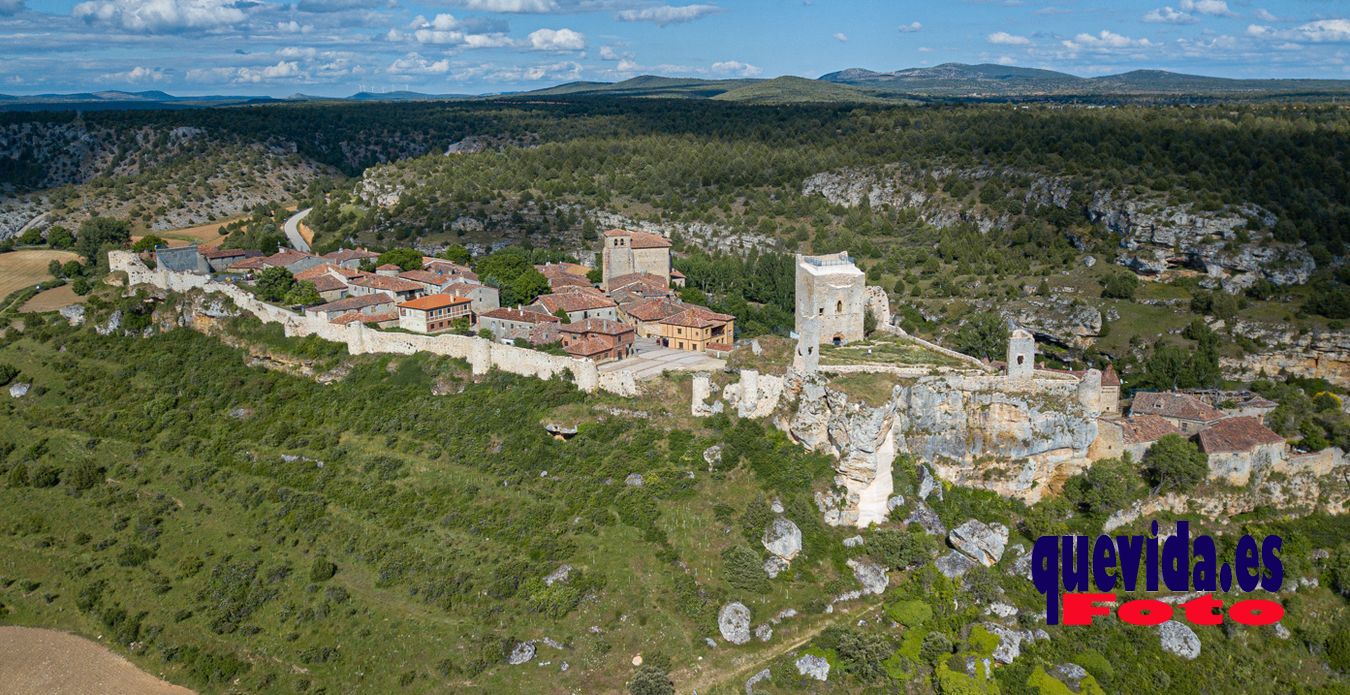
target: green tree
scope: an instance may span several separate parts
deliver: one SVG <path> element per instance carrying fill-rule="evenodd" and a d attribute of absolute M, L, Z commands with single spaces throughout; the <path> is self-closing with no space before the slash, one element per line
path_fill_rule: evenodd
<path fill-rule="evenodd" d="M 287 292 L 283 300 L 284 304 L 291 305 L 310 306 L 318 304 L 323 301 L 313 282 L 307 281 L 296 282 Z"/>
<path fill-rule="evenodd" d="M 550 287 L 547 278 L 533 267 L 529 267 L 514 278 L 504 289 L 502 303 L 507 306 L 518 304 L 522 305 L 531 303 L 540 295 L 549 293 Z"/>
<path fill-rule="evenodd" d="M 472 257 L 470 253 L 466 247 L 460 244 L 451 244 L 440 254 L 442 258 L 466 266 L 471 263 Z"/>
<path fill-rule="evenodd" d="M 963 324 L 955 335 L 955 345 L 958 350 L 967 354 L 992 360 L 1002 356 L 1006 350 L 1009 332 L 1005 321 L 993 312 L 982 312 L 974 315 Z"/>
<path fill-rule="evenodd" d="M 265 301 L 278 302 L 283 301 L 294 286 L 295 282 L 293 275 L 287 268 L 279 266 L 274 266 L 265 269 L 259 273 L 255 281 L 255 289 L 258 296 Z"/>
<path fill-rule="evenodd" d="M 405 271 L 422 269 L 422 253 L 412 248 L 393 248 L 381 254 L 376 261 L 377 266 L 389 264 L 397 265 Z"/>
<path fill-rule="evenodd" d="M 76 239 L 70 230 L 63 226 L 59 225 L 54 225 L 48 229 L 46 236 L 49 246 L 54 249 L 67 249 L 72 248 L 75 244 Z"/>
<path fill-rule="evenodd" d="M 674 695 L 675 691 L 674 685 L 665 671 L 653 665 L 644 665 L 638 669 L 628 686 L 629 694 L 634 695 Z"/>
<path fill-rule="evenodd" d="M 869 336 L 877 330 L 877 319 L 870 307 L 866 307 L 864 313 L 863 328 L 865 336 Z"/>
<path fill-rule="evenodd" d="M 85 257 L 86 261 L 92 264 L 97 262 L 101 251 L 108 247 L 121 247 L 130 242 L 130 224 L 123 220 L 100 216 L 88 219 L 80 225 L 74 249 Z"/>
<path fill-rule="evenodd" d="M 166 244 L 165 240 L 158 236 L 152 234 L 148 234 L 136 241 L 132 246 L 133 251 L 140 253 L 152 251 L 159 246 Z"/>
<path fill-rule="evenodd" d="M 1106 298 L 1124 299 L 1129 300 L 1133 298 L 1139 286 L 1139 281 L 1133 273 L 1126 271 L 1116 271 L 1109 274 L 1103 281 L 1102 296 Z"/>
<path fill-rule="evenodd" d="M 566 310 L 560 307 L 552 314 L 558 318 L 562 324 L 568 324 L 572 323 L 570 316 Z"/>
<path fill-rule="evenodd" d="M 1108 459 L 1095 462 L 1088 470 L 1069 479 L 1064 486 L 1064 494 L 1074 505 L 1087 514 L 1103 516 L 1125 507 L 1143 492 L 1140 476 L 1135 464 L 1127 455 L 1122 459 Z"/>
<path fill-rule="evenodd" d="M 1193 443 L 1177 434 L 1170 434 L 1157 439 L 1144 456 L 1145 475 L 1149 483 L 1154 486 L 1154 493 L 1174 491 L 1186 492 L 1192 489 L 1208 475 L 1208 463 L 1206 455 Z"/>

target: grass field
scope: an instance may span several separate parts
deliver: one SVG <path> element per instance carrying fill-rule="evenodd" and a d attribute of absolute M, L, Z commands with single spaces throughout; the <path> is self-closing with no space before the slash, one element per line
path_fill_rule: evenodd
<path fill-rule="evenodd" d="M 36 250 L 21 250 L 0 254 L 0 298 L 21 289 L 53 278 L 47 270 L 50 261 L 56 260 L 62 263 L 80 258 L 76 253 L 66 251 L 34 249 Z"/>
<path fill-rule="evenodd" d="M 21 306 L 19 312 L 24 313 L 37 313 L 58 310 L 71 304 L 84 303 L 86 298 L 76 294 L 69 283 L 61 286 L 44 291 L 31 298 Z"/>
<path fill-rule="evenodd" d="M 832 365 L 873 364 L 879 365 L 963 367 L 967 365 L 951 357 L 938 353 L 908 339 L 883 333 L 877 333 L 867 339 L 853 342 L 843 346 L 822 345 L 820 355 L 821 364 Z"/>

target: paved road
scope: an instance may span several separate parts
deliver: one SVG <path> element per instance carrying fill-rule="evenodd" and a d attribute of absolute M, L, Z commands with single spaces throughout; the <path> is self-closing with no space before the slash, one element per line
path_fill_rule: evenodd
<path fill-rule="evenodd" d="M 284 231 L 292 248 L 307 253 L 311 250 L 309 245 L 300 233 L 298 227 L 299 223 L 311 212 L 312 208 L 307 208 L 297 212 L 288 219 L 284 224 Z"/>

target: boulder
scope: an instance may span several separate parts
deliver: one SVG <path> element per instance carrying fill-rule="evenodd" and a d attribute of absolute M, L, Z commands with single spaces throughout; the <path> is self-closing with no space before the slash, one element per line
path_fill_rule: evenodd
<path fill-rule="evenodd" d="M 928 533 L 932 535 L 947 535 L 947 529 L 935 512 L 923 502 L 916 500 L 912 511 L 905 523 L 917 523 Z"/>
<path fill-rule="evenodd" d="M 644 483 L 644 479 L 642 475 L 638 473 L 630 473 L 625 479 L 625 485 L 632 487 L 643 487 Z"/>
<path fill-rule="evenodd" d="M 940 482 L 934 477 L 927 465 L 920 465 L 919 467 L 921 480 L 920 481 L 918 495 L 921 500 L 926 500 L 930 494 L 936 492 L 938 501 L 943 499 L 943 488 Z"/>
<path fill-rule="evenodd" d="M 762 624 L 754 628 L 754 636 L 762 642 L 767 642 L 771 640 L 773 633 L 772 627 L 768 624 Z"/>
<path fill-rule="evenodd" d="M 887 511 L 890 512 L 903 505 L 905 501 L 903 497 L 899 495 L 890 497 L 887 501 Z"/>
<path fill-rule="evenodd" d="M 745 691 L 746 695 L 754 695 L 754 686 L 764 680 L 771 678 L 771 670 L 767 668 L 760 671 L 748 679 L 745 684 Z"/>
<path fill-rule="evenodd" d="M 72 304 L 59 309 L 59 314 L 67 321 L 70 326 L 79 326 L 83 324 L 85 319 L 85 306 L 82 304 Z"/>
<path fill-rule="evenodd" d="M 772 513 L 777 514 L 783 514 L 785 510 L 782 503 L 780 499 L 774 498 L 770 503 L 770 509 Z"/>
<path fill-rule="evenodd" d="M 950 579 L 958 578 L 977 566 L 976 562 L 958 551 L 952 550 L 946 555 L 936 560 L 934 564 L 938 571 Z"/>
<path fill-rule="evenodd" d="M 1049 673 L 1054 677 L 1062 682 L 1074 692 L 1079 692 L 1081 681 L 1089 675 L 1085 668 L 1073 663 L 1063 663 L 1052 668 Z"/>
<path fill-rule="evenodd" d="M 751 635 L 750 631 L 751 615 L 750 609 L 740 602 L 732 602 L 723 606 L 719 612 L 718 619 L 718 625 L 720 633 L 725 640 L 736 645 L 742 645 L 748 643 Z"/>
<path fill-rule="evenodd" d="M 827 681 L 830 669 L 828 661 L 823 657 L 815 655 L 804 655 L 797 659 L 796 664 L 797 669 L 800 675 L 806 676 L 822 682 Z"/>
<path fill-rule="evenodd" d="M 25 396 L 30 392 L 31 384 L 23 382 L 17 382 L 10 385 L 9 390 L 9 394 L 11 398 L 21 398 Z"/>
<path fill-rule="evenodd" d="M 775 578 L 789 567 L 789 563 L 785 560 L 775 555 L 768 558 L 763 564 L 763 568 L 766 574 L 770 579 Z"/>
<path fill-rule="evenodd" d="M 764 547 L 775 556 L 790 562 L 802 549 L 802 534 L 796 524 L 784 517 L 780 516 L 774 519 L 765 530 L 761 540 Z"/>
<path fill-rule="evenodd" d="M 852 548 L 864 545 L 864 539 L 860 534 L 843 539 L 842 543 L 845 547 Z"/>
<path fill-rule="evenodd" d="M 884 593 L 889 583 L 888 575 L 883 568 L 870 560 L 857 558 L 848 560 L 846 564 L 853 570 L 855 577 L 863 587 L 865 592 L 878 595 Z"/>
<path fill-rule="evenodd" d="M 721 465 L 723 446 L 718 444 L 709 447 L 703 451 L 702 456 L 705 462 L 711 468 Z"/>
<path fill-rule="evenodd" d="M 534 642 L 519 642 L 513 648 L 508 657 L 508 663 L 512 665 L 521 665 L 533 660 L 536 654 L 536 648 Z"/>
<path fill-rule="evenodd" d="M 1190 627 L 1172 619 L 1159 625 L 1158 630 L 1161 648 L 1165 651 L 1189 660 L 1197 658 L 1201 651 L 1201 643 L 1198 637 Z"/>
<path fill-rule="evenodd" d="M 1017 630 L 993 623 L 983 623 L 984 628 L 999 639 L 999 643 L 991 655 L 997 661 L 1004 664 L 1011 664 L 1020 654 L 1020 646 L 1023 641 L 1030 642 L 1035 640 L 1035 636 L 1028 630 Z"/>
<path fill-rule="evenodd" d="M 1016 607 L 1008 603 L 995 601 L 986 607 L 986 613 L 1002 618 L 1011 618 L 1016 616 L 1020 612 Z"/>
<path fill-rule="evenodd" d="M 1292 636 L 1289 630 L 1281 623 L 1274 623 L 1274 630 L 1276 637 L 1282 640 L 1288 640 Z"/>
<path fill-rule="evenodd" d="M 551 586 L 555 583 L 565 583 L 569 577 L 573 569 L 571 565 L 567 564 L 561 564 L 556 570 L 545 577 L 544 581 L 547 586 Z"/>
<path fill-rule="evenodd" d="M 987 567 L 995 565 L 1003 555 L 1009 535 L 1007 527 L 997 523 L 991 525 L 971 519 L 951 531 L 948 538 L 952 546 L 971 558 Z"/>

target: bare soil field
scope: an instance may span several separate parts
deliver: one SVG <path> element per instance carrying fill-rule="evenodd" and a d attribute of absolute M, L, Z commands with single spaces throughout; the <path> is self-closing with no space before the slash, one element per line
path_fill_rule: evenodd
<path fill-rule="evenodd" d="M 61 286 L 40 292 L 23 304 L 19 311 L 23 313 L 35 313 L 55 311 L 71 304 L 84 303 L 88 298 L 76 294 L 70 284 Z"/>
<path fill-rule="evenodd" d="M 237 220 L 243 217 L 233 217 L 213 222 L 195 226 L 171 230 L 152 232 L 168 242 L 170 246 L 183 246 L 194 241 L 203 247 L 216 247 L 226 239 L 217 232 L 219 228 Z M 133 240 L 139 239 L 141 235 L 133 236 Z"/>
<path fill-rule="evenodd" d="M 156 678 L 96 642 L 60 631 L 16 626 L 0 626 L 0 695 L 82 695 L 92 693 L 103 695 L 192 695 L 192 691 Z"/>
<path fill-rule="evenodd" d="M 34 249 L 32 250 L 21 250 L 0 254 L 0 297 L 6 296 L 22 288 L 31 286 L 52 278 L 46 269 L 52 259 L 64 263 L 81 257 L 77 253 L 66 251 Z"/>

